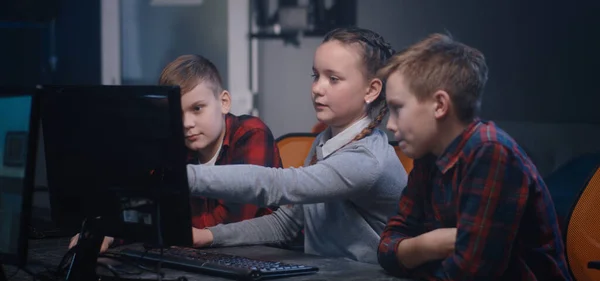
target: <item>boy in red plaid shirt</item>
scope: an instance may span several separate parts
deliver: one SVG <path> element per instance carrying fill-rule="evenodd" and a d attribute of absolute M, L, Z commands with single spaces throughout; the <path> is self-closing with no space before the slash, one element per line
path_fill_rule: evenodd
<path fill-rule="evenodd" d="M 392 57 L 379 73 L 382 80 L 386 80 L 387 101 L 391 114 L 386 128 L 393 132 L 403 152 L 415 160 L 406 188 L 401 195 L 398 213 L 390 219 L 382 235 L 378 251 L 379 262 L 384 269 L 399 276 L 430 280 L 570 280 L 554 205 L 544 182 L 531 160 L 511 137 L 492 122 L 478 119 L 477 115 L 488 70 L 483 54 L 475 49 L 460 43 L 445 35 L 435 34 Z"/>
<path fill-rule="evenodd" d="M 273 136 L 269 129 L 259 118 L 247 115 L 237 116 L 229 113 L 231 105 L 231 97 L 229 92 L 223 89 L 220 75 L 213 63 L 200 55 L 183 55 L 166 66 L 160 74 L 159 85 L 177 85 L 181 87 L 182 97 L 183 120 L 186 146 L 190 149 L 189 164 L 217 165 L 236 164 L 251 164 L 269 167 L 282 167 L 279 152 Z M 192 198 L 192 223 L 194 228 L 203 228 L 223 223 L 236 222 L 270 213 L 269 209 L 258 207 L 254 205 L 231 203 L 216 199 L 208 198 Z"/>
<path fill-rule="evenodd" d="M 238 164 L 251 164 L 263 166 L 281 168 L 282 164 L 277 146 L 270 130 L 259 118 L 247 115 L 237 116 L 229 113 L 231 106 L 231 96 L 229 92 L 223 89 L 221 77 L 215 65 L 207 59 L 199 55 L 184 55 L 177 58 L 166 66 L 160 74 L 159 85 L 178 85 L 181 89 L 182 114 L 186 146 L 190 149 L 189 164 L 215 165 Z M 270 208 L 262 208 L 255 205 L 226 202 L 218 199 L 201 197 L 191 197 L 192 227 L 200 229 L 224 223 L 237 222 L 271 213 Z M 106 237 L 100 251 L 105 251 L 110 246 L 122 244 L 122 240 Z M 69 248 L 76 244 L 78 235 L 74 235 Z"/>

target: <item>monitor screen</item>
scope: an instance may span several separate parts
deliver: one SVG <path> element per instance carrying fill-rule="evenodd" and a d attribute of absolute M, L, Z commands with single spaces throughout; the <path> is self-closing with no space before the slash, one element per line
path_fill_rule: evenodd
<path fill-rule="evenodd" d="M 53 220 L 63 231 L 72 230 L 74 235 L 80 228 L 84 220 L 101 217 L 106 226 L 103 230 L 107 235 L 140 242 L 157 243 L 160 229 L 165 243 L 191 243 L 191 222 L 189 206 L 189 193 L 185 168 L 187 153 L 184 141 L 179 88 L 154 86 L 55 86 L 43 86 L 41 97 L 41 121 L 43 128 L 48 186 Z"/>
<path fill-rule="evenodd" d="M 0 226 L 0 263 L 20 264 L 25 258 L 27 234 L 25 232 L 29 222 L 31 198 L 33 189 L 32 184 L 32 176 L 33 160 L 35 155 L 34 146 L 29 140 L 31 130 L 37 131 L 32 121 L 32 113 L 36 113 L 33 104 L 34 95 L 20 95 L 0 89 Z"/>

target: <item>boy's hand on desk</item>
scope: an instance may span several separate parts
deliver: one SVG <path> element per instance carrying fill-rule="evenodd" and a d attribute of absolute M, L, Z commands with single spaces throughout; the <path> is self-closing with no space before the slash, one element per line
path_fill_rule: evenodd
<path fill-rule="evenodd" d="M 424 245 L 428 245 L 431 251 L 436 255 L 438 259 L 444 259 L 453 253 L 455 249 L 456 238 L 457 234 L 457 228 L 439 228 L 423 234 Z"/>
<path fill-rule="evenodd" d="M 203 247 L 210 246 L 213 242 L 213 235 L 211 231 L 207 229 L 204 229 L 192 228 L 193 240 L 194 247 Z"/>
<path fill-rule="evenodd" d="M 105 253 L 113 242 L 115 238 L 111 237 L 106 236 L 103 240 L 100 251 L 100 253 Z M 73 236 L 70 241 L 69 248 L 70 249 L 76 245 L 78 241 L 79 235 L 78 233 L 77 235 Z"/>

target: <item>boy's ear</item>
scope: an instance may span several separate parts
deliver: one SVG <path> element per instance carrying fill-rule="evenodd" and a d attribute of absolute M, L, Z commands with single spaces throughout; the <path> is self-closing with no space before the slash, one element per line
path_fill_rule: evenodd
<path fill-rule="evenodd" d="M 221 108 L 222 114 L 227 114 L 230 112 L 231 108 L 231 98 L 230 94 L 227 90 L 223 90 L 218 96 L 217 98 L 221 105 Z"/>
<path fill-rule="evenodd" d="M 383 84 L 382 80 L 379 79 L 379 78 L 375 78 L 370 81 L 369 86 L 367 89 L 367 93 L 365 96 L 365 103 L 369 104 L 370 103 L 374 101 L 380 94 L 382 90 Z"/>
<path fill-rule="evenodd" d="M 432 97 L 433 99 L 433 103 L 434 115 L 436 119 L 441 119 L 448 115 L 450 110 L 451 104 L 451 100 L 449 95 L 446 91 L 440 90 L 439 90 L 434 93 Z"/>

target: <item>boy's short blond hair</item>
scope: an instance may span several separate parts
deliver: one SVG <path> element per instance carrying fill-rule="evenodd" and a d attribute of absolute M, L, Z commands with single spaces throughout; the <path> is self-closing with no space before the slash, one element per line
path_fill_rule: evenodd
<path fill-rule="evenodd" d="M 190 54 L 192 55 L 183 55 L 177 58 L 166 66 L 162 71 L 159 80 L 159 85 L 179 86 L 182 94 L 189 92 L 201 83 L 206 83 L 212 88 L 216 95 L 223 91 L 222 80 L 220 75 L 215 65 L 209 60 L 203 56 Z"/>
<path fill-rule="evenodd" d="M 469 122 L 476 117 L 480 109 L 481 99 L 484 87 L 487 81 L 488 71 L 484 56 L 480 51 L 454 40 L 449 36 L 441 34 L 432 34 L 425 39 L 416 43 L 404 50 L 394 55 L 378 72 L 378 77 L 384 81 L 394 72 L 399 72 L 407 82 L 409 90 L 421 100 L 430 96 L 439 90 L 444 90 L 449 94 L 459 119 L 464 122 Z"/>

